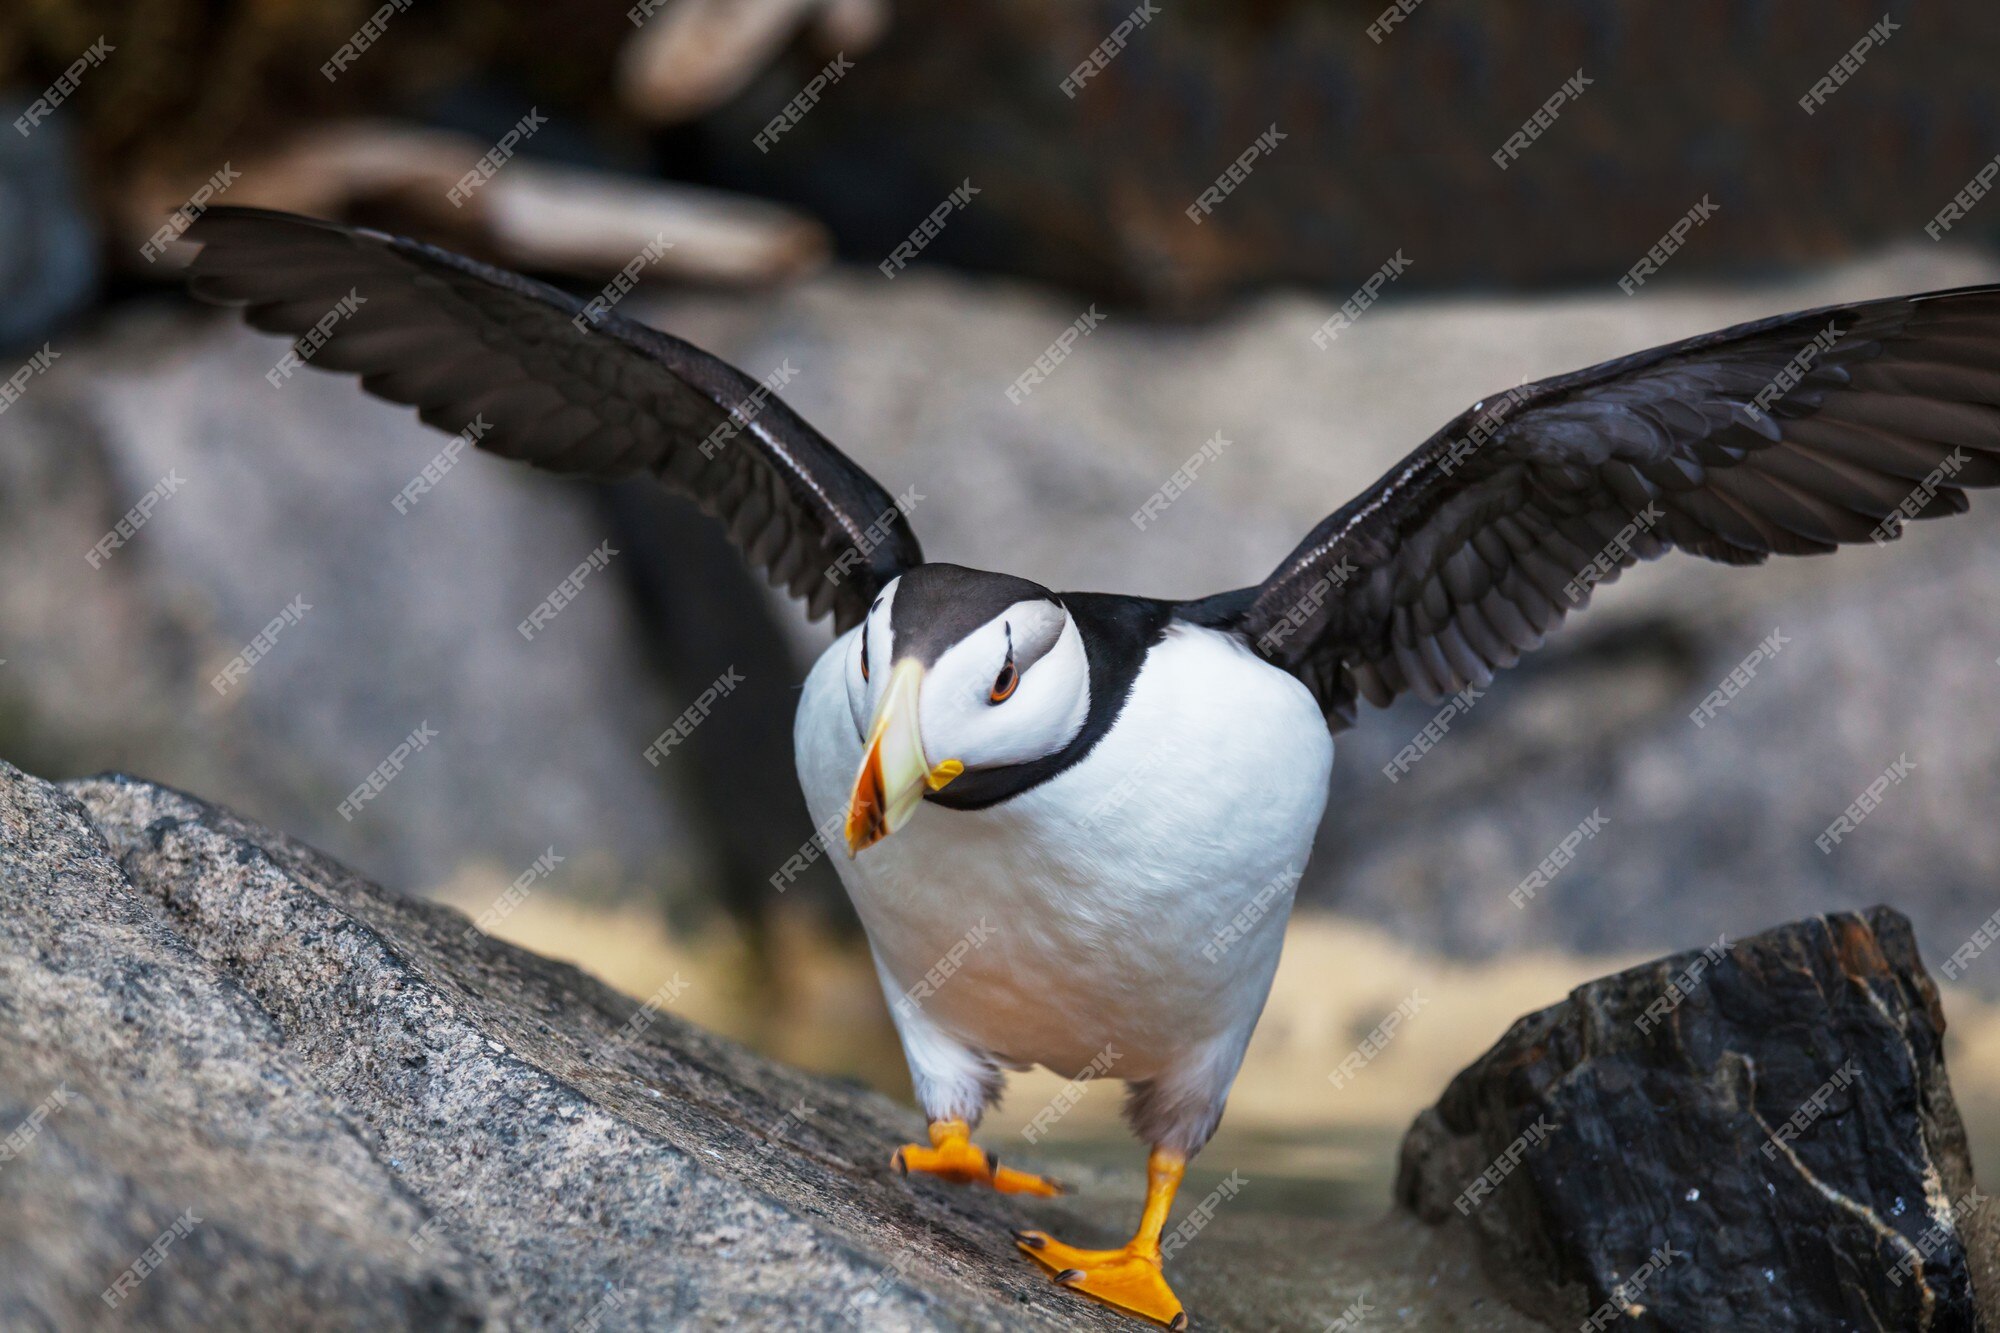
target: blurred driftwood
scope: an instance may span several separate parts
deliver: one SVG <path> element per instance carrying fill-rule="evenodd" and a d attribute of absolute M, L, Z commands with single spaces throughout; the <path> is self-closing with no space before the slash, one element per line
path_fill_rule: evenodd
<path fill-rule="evenodd" d="M 886 0 L 673 0 L 641 0 L 632 13 L 656 9 L 620 55 L 619 89 L 624 105 L 651 122 L 665 124 L 702 114 L 739 94 L 802 29 L 810 28 L 816 45 L 856 56 L 873 46 L 887 28 L 890 19 Z"/>
<path fill-rule="evenodd" d="M 276 208 L 323 217 L 346 217 L 369 205 L 389 208 L 404 225 L 444 244 L 472 250 L 514 267 L 592 275 L 615 271 L 664 237 L 669 246 L 646 266 L 645 278 L 729 283 L 777 281 L 799 275 L 825 261 L 829 247 L 823 227 L 791 210 L 731 193 L 515 156 L 472 189 L 463 189 L 469 172 L 493 147 L 466 135 L 387 122 L 354 120 L 300 135 L 280 149 L 234 165 L 242 178 L 230 186 L 223 202 Z M 199 179 L 150 172 L 116 206 L 124 238 L 134 250 L 202 183 Z"/>

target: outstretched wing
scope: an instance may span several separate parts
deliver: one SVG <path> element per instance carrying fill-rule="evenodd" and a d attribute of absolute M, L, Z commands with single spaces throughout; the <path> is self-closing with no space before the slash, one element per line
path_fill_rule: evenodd
<path fill-rule="evenodd" d="M 1352 723 L 1356 695 L 1380 706 L 1408 691 L 1433 702 L 1510 666 L 1625 567 L 1675 548 L 1734 565 L 1900 535 L 1903 520 L 1965 511 L 1965 488 L 2000 484 L 2000 287 L 1981 287 L 1817 309 L 1741 325 L 1525 386 L 1463 412 L 1362 495 L 1321 523 L 1259 587 L 1212 600 L 1218 621 L 1237 629 L 1264 658 L 1305 680 L 1331 716 Z"/>
<path fill-rule="evenodd" d="M 206 301 L 243 306 L 253 327 L 293 335 L 298 363 L 359 374 L 368 393 L 417 408 L 422 420 L 447 432 L 464 432 L 484 449 L 556 472 L 609 480 L 649 472 L 726 524 L 733 541 L 773 583 L 806 600 L 812 618 L 833 611 L 838 630 L 857 624 L 883 584 L 924 559 L 904 513 L 885 490 L 759 382 L 696 347 L 542 284 L 412 240 L 273 211 L 220 207 L 209 210 L 186 233 L 203 247 L 188 269 L 191 290 Z"/>

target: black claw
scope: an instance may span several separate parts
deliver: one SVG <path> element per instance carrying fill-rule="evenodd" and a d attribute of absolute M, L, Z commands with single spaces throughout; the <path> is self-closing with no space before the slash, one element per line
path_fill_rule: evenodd
<path fill-rule="evenodd" d="M 892 1155 L 892 1166 L 899 1175 L 907 1176 L 908 1168 L 904 1156 L 903 1150 L 899 1149 Z"/>
<path fill-rule="evenodd" d="M 1083 1270 L 1071 1268 L 1062 1271 L 1054 1275 L 1052 1281 L 1059 1285 L 1066 1285 L 1085 1276 Z"/>
<path fill-rule="evenodd" d="M 997 1178 L 1000 1168 L 1000 1160 L 997 1154 L 986 1153 L 986 1165 L 989 1176 Z"/>
<path fill-rule="evenodd" d="M 1033 1249 L 1039 1250 L 1046 1247 L 1046 1238 L 1026 1230 L 1017 1230 L 1012 1233 L 1017 1242 Z"/>
<path fill-rule="evenodd" d="M 1175 1316 L 1168 1326 L 1170 1333 L 1184 1333 L 1189 1327 L 1189 1318 L 1185 1311 Z"/>

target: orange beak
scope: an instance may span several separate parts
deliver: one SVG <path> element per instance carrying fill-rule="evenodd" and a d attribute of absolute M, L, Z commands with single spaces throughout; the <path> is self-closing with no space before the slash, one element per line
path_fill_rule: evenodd
<path fill-rule="evenodd" d="M 896 663 L 873 717 L 868 741 L 852 793 L 846 824 L 846 835 L 851 857 L 901 828 L 914 813 L 926 791 L 939 791 L 964 770 L 961 762 L 949 758 L 932 767 L 925 754 L 919 727 L 919 707 L 924 667 L 912 659 Z"/>

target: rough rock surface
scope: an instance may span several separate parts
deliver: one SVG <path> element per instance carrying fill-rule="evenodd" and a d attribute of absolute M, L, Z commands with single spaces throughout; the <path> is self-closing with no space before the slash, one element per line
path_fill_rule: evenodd
<path fill-rule="evenodd" d="M 1864 914 L 1835 913 L 1644 965 L 1579 987 L 1566 1001 L 1522 1019 L 1420 1116 L 1404 1143 L 1397 1198 L 1432 1223 L 1470 1219 L 1494 1275 L 1518 1302 L 1562 1326 L 1606 1308 L 1663 1330 L 1926 1330 L 1947 1333 L 1984 1329 L 1974 1278 L 1993 1300 L 1994 1222 L 1978 1194 L 1941 1053 L 1943 1014 L 1904 917 L 1879 906 Z"/>
<path fill-rule="evenodd" d="M 127 1316 L 153 1327 L 196 1327 L 201 1311 L 255 1326 L 259 1299 L 290 1317 L 320 1307 L 330 1326 L 421 1327 L 505 1318 L 533 1327 L 566 1327 L 608 1299 L 606 1327 L 685 1325 L 847 1326 L 864 1296 L 884 1326 L 1003 1323 L 968 1269 L 1023 1297 L 1034 1285 L 996 1242 L 968 1256 L 964 1236 L 940 1225 L 956 1205 L 879 1184 L 882 1147 L 905 1128 L 873 1097 L 829 1103 L 821 1087 L 682 1027 L 664 1044 L 618 1041 L 632 1007 L 566 969 L 484 940 L 458 914 L 386 896 L 312 853 L 161 788 L 103 780 L 74 787 L 83 810 L 36 783 L 6 784 L 9 892 L 8 1003 L 7 1086 L 31 1106 L 66 1079 L 72 1105 L 44 1121 L 47 1137 L 0 1179 L 20 1228 L 10 1237 L 6 1304 L 66 1328 L 104 1312 L 98 1292 L 185 1208 L 203 1220 L 127 1302 Z M 1021 1310 L 1021 1322 L 1053 1327 L 1053 1313 Z M 54 1010 L 50 997 L 69 996 L 80 1013 Z"/>
<path fill-rule="evenodd" d="M 0 1329 L 214 1329 L 1131 1328 L 1132 1324 L 1054 1288 L 1011 1249 L 1009 1228 L 1040 1224 L 1084 1244 L 1116 1244 L 1136 1214 L 1136 1180 L 1041 1163 L 1083 1185 L 1069 1199 L 1031 1203 L 894 1177 L 890 1149 L 919 1132 L 916 1116 L 873 1094 L 774 1065 L 673 1016 L 674 980 L 641 1007 L 573 970 L 484 937 L 456 912 L 389 894 L 302 845 L 169 789 L 114 776 L 55 786 L 0 768 Z M 1977 1200 L 1938 1046 L 1943 1019 L 1902 917 L 1884 910 L 1810 920 L 1715 952 L 1677 956 L 1585 986 L 1566 1003 L 1524 1019 L 1412 1129 L 1398 1189 L 1409 1210 L 1361 1223 L 1288 1215 L 1265 1181 L 1192 1177 L 1176 1219 L 1187 1238 L 1173 1275 L 1203 1329 L 1374 1326 L 1495 1333 L 1577 1324 L 1661 1251 L 1676 1257 L 1619 1296 L 1661 1329 L 1980 1328 L 1974 1290 L 1993 1295 L 1994 1220 Z M 1451 1201 L 1538 1116 L 1552 1128 L 1463 1224 Z M 1760 1145 L 1818 1095 L 1824 1106 L 1767 1158 Z M 1922 1247 L 1907 1283 L 1883 1276 Z"/>
<path fill-rule="evenodd" d="M 1055 1288 L 1011 1246 L 1010 1227 L 1042 1225 L 1084 1244 L 1116 1244 L 1137 1214 L 1134 1180 L 1058 1170 L 1084 1186 L 1076 1196 L 1034 1205 L 893 1175 L 891 1149 L 920 1131 L 915 1115 L 871 1093 L 788 1070 L 606 989 L 576 971 L 483 937 L 456 912 L 389 894 L 297 843 L 169 789 L 117 777 L 50 786 L 0 763 L 0 1329 L 543 1329 L 775 1328 L 1130 1329 L 1133 1324 Z M 1498 1333 L 1535 1329 L 1484 1285 L 1471 1244 L 1402 1215 L 1364 1225 L 1258 1215 L 1255 1179 L 1223 1192 L 1175 1262 L 1176 1281 L 1204 1328 L 1321 1327 L 1357 1302 L 1402 1311 L 1420 1327 Z M 133 1271 L 113 1309 L 99 1294 Z M 1196 1175 L 1186 1218 L 1213 1184 Z"/>

